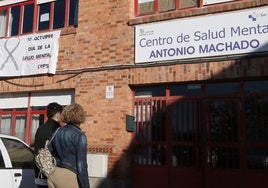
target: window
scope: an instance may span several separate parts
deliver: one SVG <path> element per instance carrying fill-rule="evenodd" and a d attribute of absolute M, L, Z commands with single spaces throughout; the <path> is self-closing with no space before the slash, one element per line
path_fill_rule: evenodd
<path fill-rule="evenodd" d="M 6 29 L 7 15 L 7 10 L 0 10 L 0 37 L 2 37 L 6 35 Z"/>
<path fill-rule="evenodd" d="M 5 168 L 5 165 L 2 153 L 1 149 L 0 151 L 0 169 Z"/>
<path fill-rule="evenodd" d="M 21 4 L 9 4 L 6 6 L 0 6 L 0 37 L 4 37 L 13 36 L 19 35 L 25 33 L 33 32 L 34 9 L 34 2 L 32 1 L 28 1 Z M 20 1 L 15 1 L 18 2 Z"/>
<path fill-rule="evenodd" d="M 201 94 L 201 85 L 199 84 L 190 84 L 186 85 L 184 84 L 182 85 L 171 85 L 170 88 L 170 95 L 173 96 L 200 96 Z"/>
<path fill-rule="evenodd" d="M 33 30 L 34 6 L 34 2 L 33 1 L 29 1 L 18 4 L 11 3 L 15 1 L 9 1 L 9 0 L 5 3 L 9 2 L 11 4 L 3 4 L 7 6 L 3 6 L 1 3 L 0 10 L 0 37 L 15 36 L 24 33 L 32 32 Z M 23 2 L 18 0 L 15 2 Z"/>
<path fill-rule="evenodd" d="M 21 2 L 26 1 L 28 0 L 0 0 L 0 6 L 2 6 L 12 4 Z"/>
<path fill-rule="evenodd" d="M 139 87 L 135 88 L 135 97 L 152 97 L 163 96 L 167 95 L 165 94 L 166 90 L 165 92 L 165 87 L 163 86 L 149 86 L 145 87 Z"/>
<path fill-rule="evenodd" d="M 268 92 L 268 81 L 264 80 L 266 81 L 251 81 L 245 82 L 244 86 L 245 90 L 247 93 L 262 92 Z"/>
<path fill-rule="evenodd" d="M 65 15 L 65 9 L 66 5 L 65 1 L 57 1 L 55 2 L 54 13 L 53 28 L 55 29 L 64 27 Z"/>
<path fill-rule="evenodd" d="M 26 142 L 30 143 L 31 146 L 34 142 L 34 136 L 36 131 L 40 124 L 44 123 L 44 118 L 46 113 L 45 108 L 46 107 L 39 107 L 39 110 L 34 110 L 34 108 L 29 109 L 25 108 L 21 108 L 11 109 L 0 110 L 0 133 L 2 134 L 15 136 Z M 31 119 L 30 124 L 27 124 L 27 119 Z M 25 135 L 32 135 L 29 139 L 25 137 L 27 136 Z M 29 113 L 30 110 L 33 113 Z M 29 116 L 26 116 L 28 112 Z"/>
<path fill-rule="evenodd" d="M 19 31 L 19 26 L 20 12 L 21 8 L 20 10 L 20 6 L 15 6 L 11 8 L 11 11 L 9 19 L 10 26 L 9 31 L 10 31 L 9 35 L 11 36 L 18 35 Z"/>
<path fill-rule="evenodd" d="M 146 0 L 148 1 L 142 0 L 138 0 L 138 13 L 139 15 L 143 14 L 152 13 L 154 12 L 154 0 Z"/>
<path fill-rule="evenodd" d="M 239 93 L 239 88 L 240 86 L 238 82 L 234 82 L 230 83 L 218 83 L 206 84 L 205 89 L 207 95 L 218 95 L 231 94 L 235 94 Z"/>
<path fill-rule="evenodd" d="M 23 21 L 24 25 L 23 23 L 22 33 L 29 33 L 33 31 L 33 22 L 34 18 L 33 20 L 34 14 L 34 4 L 28 4 L 30 5 L 25 5 L 24 8 Z"/>
<path fill-rule="evenodd" d="M 23 168 L 21 169 L 33 168 L 34 166 L 33 160 L 34 156 L 33 153 L 27 146 L 20 142 L 16 140 L 4 138 L 2 138 L 2 140 L 8 152 L 10 159 L 12 163 L 13 168 Z"/>
<path fill-rule="evenodd" d="M 60 90 L 56 91 L 37 92 L 25 93 L 12 93 L 0 94 L 0 134 L 10 135 L 15 136 L 19 138 L 31 146 L 33 146 L 35 140 L 35 135 L 37 128 L 47 120 L 46 111 L 46 106 L 51 102 L 55 102 L 55 101 L 64 106 L 70 104 L 74 102 L 74 90 Z"/>
<path fill-rule="evenodd" d="M 195 7 L 199 7 L 208 5 L 212 4 L 221 3 L 232 1 L 236 1 L 234 0 L 202 0 L 204 1 L 198 0 L 135 0 L 135 10 L 136 16 L 146 15 L 150 14 L 159 13 L 170 11 L 173 11 L 178 9 L 182 9 Z"/>
<path fill-rule="evenodd" d="M 38 30 L 50 29 L 49 28 L 50 22 L 50 18 L 49 18 L 51 10 L 50 12 L 50 4 L 42 4 L 41 6 L 40 4 L 39 11 L 39 15 Z"/>
<path fill-rule="evenodd" d="M 34 0 L 27 0 L 29 1 L 21 0 L 4 0 L 0 2 L 0 37 L 8 37 L 13 36 L 30 33 L 38 31 L 46 30 L 50 30 L 69 27 L 70 26 L 77 26 L 78 22 L 78 0 L 36 0 L 37 2 L 36 4 Z"/>
<path fill-rule="evenodd" d="M 24 140 L 26 131 L 26 114 L 24 115 L 20 114 L 22 115 L 18 115 L 16 116 L 15 125 L 15 136 L 23 140 Z"/>
<path fill-rule="evenodd" d="M 10 135 L 11 133 L 10 124 L 11 126 L 11 114 L 2 114 L 1 119 L 1 125 L 0 123 L 1 127 L 0 132 L 2 134 Z"/>
<path fill-rule="evenodd" d="M 181 1 L 175 0 L 136 0 L 137 6 L 136 6 L 138 10 L 136 10 L 138 16 L 139 15 L 150 14 L 159 12 L 159 13 L 163 12 L 170 11 L 177 9 L 187 8 L 192 7 L 196 7 L 198 4 L 198 0 L 179 0 Z"/>

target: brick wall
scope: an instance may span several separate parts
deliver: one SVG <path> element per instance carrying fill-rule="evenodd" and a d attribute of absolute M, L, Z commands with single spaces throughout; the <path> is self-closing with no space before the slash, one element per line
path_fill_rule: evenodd
<path fill-rule="evenodd" d="M 252 78 L 268 76 L 268 69 L 265 68 L 268 62 L 268 57 L 257 57 L 253 58 L 216 60 L 209 62 L 191 62 L 180 64 L 166 64 L 162 66 L 134 66 L 134 28 L 135 24 L 145 23 L 153 21 L 159 21 L 190 16 L 194 16 L 217 12 L 228 11 L 266 5 L 268 4 L 268 0 L 242 1 L 221 6 L 214 6 L 198 9 L 181 11 L 153 16 L 149 16 L 133 19 L 133 0 L 115 1 L 81 0 L 79 7 L 79 27 L 63 30 L 60 39 L 60 49 L 56 75 L 44 76 L 35 76 L 19 78 L 2 78 L 0 82 L 1 92 L 22 92 L 51 90 L 75 88 L 75 101 L 82 104 L 87 113 L 87 121 L 82 126 L 88 138 L 88 151 L 93 153 L 97 152 L 109 154 L 109 159 L 108 166 L 111 177 L 125 178 L 129 176 L 130 160 L 128 153 L 129 146 L 132 138 L 131 133 L 126 132 L 125 118 L 126 114 L 133 114 L 132 107 L 133 94 L 129 86 L 133 84 L 149 84 L 173 82 L 180 82 L 225 79 Z M 113 85 L 115 89 L 115 97 L 112 99 L 105 99 L 105 90 L 107 85 Z"/>

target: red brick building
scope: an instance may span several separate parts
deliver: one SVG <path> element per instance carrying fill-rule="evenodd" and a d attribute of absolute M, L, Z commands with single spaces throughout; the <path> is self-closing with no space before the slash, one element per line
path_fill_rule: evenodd
<path fill-rule="evenodd" d="M 170 188 L 181 187 L 247 187 L 266 187 L 268 183 L 267 179 L 268 111 L 267 107 L 268 87 L 267 53 L 268 49 L 268 1 L 264 0 L 202 0 L 198 1 L 178 0 L 93 1 L 77 0 L 13 0 L 5 0 L 0 3 L 1 64 L 0 71 L 0 101 L 1 133 L 15 135 L 32 145 L 36 128 L 45 120 L 45 106 L 50 102 L 56 101 L 63 105 L 75 102 L 82 104 L 87 114 L 87 122 L 81 126 L 88 139 L 89 167 L 91 187 L 166 187 Z M 254 24 L 250 25 L 244 19 L 245 13 Z"/>

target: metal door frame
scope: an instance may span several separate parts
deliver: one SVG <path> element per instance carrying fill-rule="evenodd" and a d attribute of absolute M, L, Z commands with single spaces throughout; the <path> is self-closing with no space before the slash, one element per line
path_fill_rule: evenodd
<path fill-rule="evenodd" d="M 229 187 L 230 188 L 245 187 L 244 174 L 245 164 L 243 160 L 245 153 L 243 145 L 243 126 L 241 123 L 241 102 L 240 97 L 234 96 L 229 96 L 225 97 L 209 98 L 203 100 L 203 105 L 204 113 L 202 127 L 203 131 L 202 135 L 204 142 L 202 147 L 204 152 L 202 162 L 203 160 L 204 184 L 203 182 L 205 188 L 212 188 L 216 187 L 221 188 Z M 212 104 L 217 105 L 218 110 L 209 108 L 213 108 Z"/>
<path fill-rule="evenodd" d="M 265 183 L 268 187 L 268 180 L 264 182 L 259 180 L 268 179 L 268 164 L 266 169 L 249 169 L 248 158 L 248 152 L 247 150 L 250 145 L 246 143 L 247 130 L 246 125 L 247 117 L 246 110 L 247 98 L 252 97 L 257 106 L 257 99 L 263 100 L 268 99 L 268 91 L 249 94 L 244 91 L 244 86 L 246 82 L 240 82 L 230 82 L 233 83 L 239 83 L 239 92 L 234 94 L 224 94 L 209 96 L 204 94 L 204 88 L 206 84 L 202 84 L 202 95 L 194 97 L 182 96 L 170 96 L 168 86 L 166 89 L 166 96 L 162 97 L 148 97 L 140 99 L 135 99 L 135 103 L 140 100 L 150 101 L 155 100 L 165 101 L 166 108 L 165 131 L 166 139 L 163 141 L 155 141 L 154 143 L 146 141 L 142 143 L 147 144 L 165 145 L 166 149 L 166 160 L 165 164 L 157 165 L 152 165 L 148 163 L 141 165 L 136 165 L 134 161 L 132 166 L 133 174 L 133 188 L 140 187 L 140 183 L 146 187 L 152 186 L 156 188 L 161 187 L 174 188 L 180 185 L 180 187 L 207 188 L 221 187 L 219 185 L 226 187 L 229 181 L 230 187 L 237 187 L 250 188 L 254 187 L 258 184 Z M 200 164 L 193 166 L 182 166 L 179 168 L 174 168 L 172 157 L 172 148 L 175 144 L 180 145 L 190 146 L 190 143 L 176 142 L 178 143 L 172 141 L 172 110 L 170 110 L 170 105 L 177 103 L 181 103 L 189 101 L 197 103 L 199 107 L 198 118 L 200 117 L 197 132 L 196 145 L 199 151 L 200 160 Z M 215 101 L 235 101 L 234 105 L 236 109 L 237 114 L 236 118 L 237 122 L 237 138 L 236 142 L 218 143 L 208 143 L 206 140 L 206 136 L 207 132 L 204 128 L 207 123 L 208 109 L 209 111 L 207 103 Z M 207 149 L 208 147 L 223 147 L 239 149 L 233 154 L 236 155 L 239 153 L 239 160 L 232 164 L 237 166 L 226 167 L 222 166 L 221 168 L 211 167 L 206 161 L 208 157 Z M 268 142 L 252 145 L 257 148 L 266 145 L 268 149 Z M 151 114 L 144 111 L 141 116 L 146 119 Z M 252 110 L 258 110 L 259 106 Z M 133 144 L 137 144 L 139 142 L 134 141 Z M 215 179 L 218 177 L 224 177 L 222 178 Z M 260 112 L 265 114 L 268 112 Z M 232 159 L 236 159 L 234 156 Z"/>

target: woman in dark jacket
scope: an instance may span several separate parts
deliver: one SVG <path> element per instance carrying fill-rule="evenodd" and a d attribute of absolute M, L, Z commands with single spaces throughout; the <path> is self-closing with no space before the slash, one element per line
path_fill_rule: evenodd
<path fill-rule="evenodd" d="M 48 188 L 89 188 L 89 181 L 87 165 L 87 139 L 85 135 L 80 128 L 80 124 L 85 121 L 85 112 L 80 104 L 75 103 L 64 107 L 62 114 L 62 121 L 66 124 L 58 130 L 54 138 L 50 144 L 49 149 L 56 159 L 57 165 L 55 172 L 48 178 Z"/>

